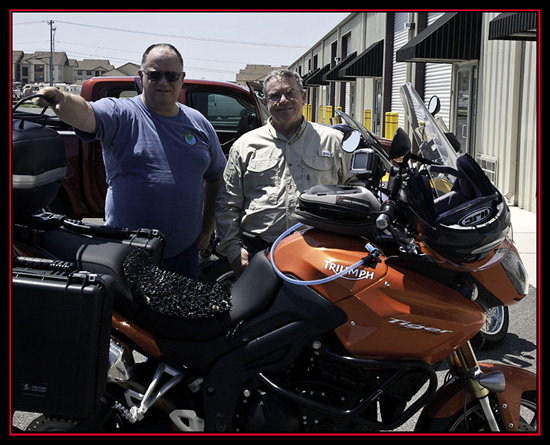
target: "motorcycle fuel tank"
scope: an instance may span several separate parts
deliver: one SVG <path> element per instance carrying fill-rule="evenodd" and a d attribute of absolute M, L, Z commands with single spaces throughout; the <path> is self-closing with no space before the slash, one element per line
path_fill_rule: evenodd
<path fill-rule="evenodd" d="M 450 288 L 415 273 L 386 264 L 383 255 L 374 268 L 362 266 L 330 282 L 311 287 L 347 313 L 348 321 L 334 331 L 349 353 L 355 357 L 395 360 L 419 360 L 430 364 L 444 359 L 478 332 L 484 323 L 485 316 L 481 307 Z M 318 280 L 342 271 L 368 254 L 365 248 L 366 241 L 358 237 L 343 236 L 314 229 L 307 229 L 292 234 L 279 243 L 274 253 L 275 263 L 281 272 L 305 281 Z"/>

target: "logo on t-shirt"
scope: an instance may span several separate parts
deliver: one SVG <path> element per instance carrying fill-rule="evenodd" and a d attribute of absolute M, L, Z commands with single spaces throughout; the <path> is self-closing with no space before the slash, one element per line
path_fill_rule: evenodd
<path fill-rule="evenodd" d="M 183 135 L 184 139 L 187 144 L 192 146 L 197 144 L 197 139 L 195 135 L 192 133 L 188 132 Z"/>

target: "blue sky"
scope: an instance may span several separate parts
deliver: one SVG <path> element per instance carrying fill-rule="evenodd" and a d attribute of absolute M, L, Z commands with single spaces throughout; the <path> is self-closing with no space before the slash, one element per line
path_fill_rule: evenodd
<path fill-rule="evenodd" d="M 22 11 L 12 10 L 10 20 L 11 25 L 12 49 L 29 52 L 50 50 L 50 30 L 49 21 L 55 21 L 55 51 L 65 51 L 69 57 L 79 59 L 109 59 L 113 65 L 119 66 L 126 62 L 139 63 L 143 52 L 151 43 L 167 42 L 177 47 L 183 55 L 188 78 L 203 78 L 211 80 L 235 80 L 235 74 L 247 64 L 287 65 L 294 61 L 349 14 L 345 12 L 203 12 L 86 12 Z"/>

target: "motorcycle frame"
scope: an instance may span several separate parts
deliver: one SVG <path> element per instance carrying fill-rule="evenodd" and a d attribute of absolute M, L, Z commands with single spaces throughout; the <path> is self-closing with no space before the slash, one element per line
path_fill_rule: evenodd
<path fill-rule="evenodd" d="M 346 419 L 376 430 L 392 430 L 403 424 L 421 409 L 435 394 L 437 387 L 437 379 L 434 369 L 425 363 L 418 361 L 397 361 L 362 359 L 341 355 L 325 349 L 321 354 L 347 366 L 359 368 L 380 369 L 395 369 L 395 373 L 379 385 L 376 389 L 353 408 L 345 410 L 317 402 L 285 389 L 279 386 L 262 373 L 257 376 L 245 393 L 250 394 L 260 388 L 267 389 L 288 400 L 302 406 L 319 412 L 328 415 Z M 396 382 L 409 371 L 414 369 L 421 370 L 428 374 L 429 388 L 399 416 L 391 422 L 385 423 L 358 416 L 366 410 Z"/>

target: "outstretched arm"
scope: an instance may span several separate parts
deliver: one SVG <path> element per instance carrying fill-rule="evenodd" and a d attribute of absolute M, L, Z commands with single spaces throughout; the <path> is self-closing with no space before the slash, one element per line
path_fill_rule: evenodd
<path fill-rule="evenodd" d="M 64 122 L 84 132 L 93 133 L 96 131 L 96 123 L 95 114 L 92 107 L 85 99 L 80 96 L 63 92 L 54 87 L 48 87 L 38 92 L 46 97 L 37 100 L 37 105 L 44 107 L 49 105 L 60 119 Z"/>

